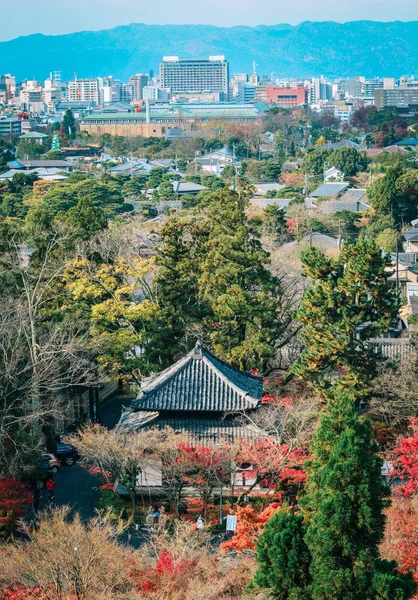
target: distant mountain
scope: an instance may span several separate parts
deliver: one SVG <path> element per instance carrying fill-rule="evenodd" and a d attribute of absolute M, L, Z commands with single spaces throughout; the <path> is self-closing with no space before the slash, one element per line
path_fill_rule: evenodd
<path fill-rule="evenodd" d="M 32 35 L 0 43 L 0 73 L 14 73 L 18 80 L 25 78 L 44 79 L 53 69 L 61 69 L 65 79 L 71 79 L 74 71 L 80 77 L 112 75 L 125 80 L 132 74 L 158 69 L 163 55 L 178 55 L 182 57 L 201 57 L 224 54 L 230 62 L 232 72 L 251 71 L 253 60 L 259 65 L 258 72 L 269 74 L 274 71 L 277 76 L 293 76 L 297 77 L 326 75 L 331 77 L 363 75 L 368 76 L 398 76 L 405 74 L 418 73 L 418 21 L 385 23 L 370 21 L 356 21 L 343 24 L 332 22 L 304 22 L 296 26 L 282 25 L 248 27 L 240 26 L 229 28 L 201 25 L 156 25 L 134 24 L 96 32 L 88 31 L 58 36 Z"/>

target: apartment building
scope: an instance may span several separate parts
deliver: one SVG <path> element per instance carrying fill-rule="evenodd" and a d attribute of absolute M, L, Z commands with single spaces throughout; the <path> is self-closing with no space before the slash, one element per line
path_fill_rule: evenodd
<path fill-rule="evenodd" d="M 166 56 L 160 64 L 160 84 L 162 88 L 169 88 L 172 94 L 177 94 L 183 92 L 189 93 L 218 92 L 222 94 L 222 100 L 228 100 L 229 94 L 229 65 L 224 56 L 211 56 L 206 59 L 181 59 L 177 56 Z"/>
<path fill-rule="evenodd" d="M 70 102 L 92 102 L 99 106 L 100 100 L 99 87 L 99 83 L 97 79 L 76 79 L 68 82 L 67 100 Z"/>
<path fill-rule="evenodd" d="M 374 93 L 374 101 L 375 105 L 379 110 L 387 107 L 402 108 L 406 108 L 412 105 L 418 106 L 418 84 L 416 88 L 408 87 L 400 87 L 392 89 L 376 89 Z"/>
<path fill-rule="evenodd" d="M 149 78 L 148 74 L 143 73 L 141 74 L 137 74 L 129 78 L 129 84 L 133 85 L 134 92 L 133 96 L 134 100 L 138 102 L 144 99 L 144 89 L 149 83 Z"/>

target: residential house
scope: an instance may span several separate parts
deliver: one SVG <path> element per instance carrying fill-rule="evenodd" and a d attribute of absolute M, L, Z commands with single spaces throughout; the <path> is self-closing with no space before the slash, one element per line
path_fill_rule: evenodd
<path fill-rule="evenodd" d="M 344 173 L 340 170 L 334 166 L 329 168 L 324 171 L 324 181 L 327 182 L 333 181 L 338 182 L 342 182 L 344 179 Z"/>

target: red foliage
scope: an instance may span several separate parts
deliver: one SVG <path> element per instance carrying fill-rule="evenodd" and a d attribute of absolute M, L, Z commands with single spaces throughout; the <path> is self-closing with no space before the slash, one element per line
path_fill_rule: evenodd
<path fill-rule="evenodd" d="M 57 596 L 51 592 L 46 592 L 42 590 L 38 587 L 32 588 L 27 588 L 17 584 L 8 589 L 0 595 L 1 600 L 52 600 Z M 67 600 L 70 600 L 69 596 Z"/>
<path fill-rule="evenodd" d="M 17 480 L 13 479 L 0 480 L 0 531 L 10 531 L 14 529 L 17 519 L 23 516 L 25 504 L 29 503 L 32 497 L 31 494 L 25 485 Z"/>
<path fill-rule="evenodd" d="M 303 465 L 309 457 L 305 449 L 301 448 L 293 450 L 287 445 L 280 445 L 273 439 L 267 438 L 263 438 L 254 442 L 250 442 L 242 441 L 242 449 L 239 459 L 241 463 L 249 463 L 253 465 L 251 472 L 246 472 L 247 477 L 255 477 L 258 483 L 266 479 L 270 481 L 269 487 L 273 489 L 277 486 L 278 482 L 284 482 L 289 485 L 294 484 L 300 485 L 306 481 L 306 475 L 303 469 Z"/>
<path fill-rule="evenodd" d="M 412 431 L 412 436 L 401 439 L 398 446 L 395 450 L 394 473 L 407 482 L 398 489 L 405 497 L 409 497 L 415 494 L 418 490 L 418 420 L 415 418 L 410 418 L 410 428 Z"/>

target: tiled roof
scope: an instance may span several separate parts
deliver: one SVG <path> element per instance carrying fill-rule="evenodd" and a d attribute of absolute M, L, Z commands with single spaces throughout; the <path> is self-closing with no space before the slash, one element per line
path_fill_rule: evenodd
<path fill-rule="evenodd" d="M 237 439 L 251 440 L 259 438 L 261 434 L 257 428 L 239 421 L 235 418 L 231 417 L 224 418 L 207 415 L 198 416 L 194 416 L 189 413 L 181 416 L 167 416 L 161 417 L 160 413 L 140 411 L 136 412 L 130 411 L 126 411 L 122 416 L 118 424 L 118 430 L 122 430 L 130 432 L 138 431 L 155 427 L 159 429 L 163 429 L 169 427 L 173 429 L 175 433 L 188 435 L 202 442 L 218 442 L 223 441 L 228 442 L 232 442 Z"/>
<path fill-rule="evenodd" d="M 418 227 L 404 232 L 402 234 L 407 241 L 418 241 Z"/>
<path fill-rule="evenodd" d="M 219 412 L 247 410 L 256 407 L 261 400 L 263 388 L 263 378 L 254 376 L 236 370 L 210 353 L 198 342 L 191 352 L 172 366 L 145 383 L 137 399 L 132 402 L 133 410 Z"/>
<path fill-rule="evenodd" d="M 349 183 L 345 182 L 338 183 L 334 183 L 328 182 L 330 183 L 324 183 L 311 194 L 312 197 L 334 197 L 340 194 L 344 191 L 349 187 Z"/>

